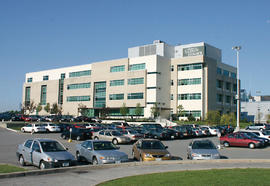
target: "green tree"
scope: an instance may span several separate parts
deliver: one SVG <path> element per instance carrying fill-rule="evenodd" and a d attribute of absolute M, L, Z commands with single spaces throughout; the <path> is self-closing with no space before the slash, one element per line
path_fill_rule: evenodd
<path fill-rule="evenodd" d="M 37 116 L 42 109 L 42 106 L 40 102 L 36 108 L 36 110 Z"/>
<path fill-rule="evenodd" d="M 104 118 L 108 116 L 109 114 L 110 108 L 108 107 L 104 107 L 102 108 L 100 113 L 102 118 Z"/>
<path fill-rule="evenodd" d="M 47 103 L 45 107 L 44 106 L 44 110 L 48 113 L 50 113 L 51 110 L 50 103 Z"/>
<path fill-rule="evenodd" d="M 208 119 L 205 119 L 209 122 L 207 123 L 215 124 L 219 124 L 220 122 L 221 117 L 219 111 L 218 111 L 211 110 L 207 112 L 207 116 L 206 118 Z"/>
<path fill-rule="evenodd" d="M 181 117 L 182 116 L 184 111 L 184 108 L 181 104 L 177 106 L 177 113 L 178 117 Z"/>
<path fill-rule="evenodd" d="M 195 121 L 197 119 L 191 114 L 189 114 L 188 119 L 188 121 Z"/>
<path fill-rule="evenodd" d="M 151 106 L 151 113 L 154 117 L 155 119 L 158 115 L 159 116 L 160 113 L 158 107 L 157 108 L 157 104 L 156 102 L 152 108 Z"/>
<path fill-rule="evenodd" d="M 267 123 L 270 123 L 270 114 L 268 114 L 267 117 Z"/>
<path fill-rule="evenodd" d="M 141 116 L 142 114 L 142 108 L 140 103 L 138 103 L 136 104 L 135 113 L 136 116 Z"/>
<path fill-rule="evenodd" d="M 81 116 L 85 116 L 86 114 L 86 112 L 87 106 L 81 103 L 79 104 L 78 105 L 78 112 L 79 112 Z"/>
<path fill-rule="evenodd" d="M 25 105 L 25 110 L 28 111 L 29 114 L 33 113 L 36 109 L 36 105 L 33 100 L 29 100 L 31 101 L 27 101 L 23 104 Z"/>
<path fill-rule="evenodd" d="M 58 109 L 58 104 L 57 103 L 53 103 L 50 113 L 51 111 L 51 114 L 58 114 L 59 108 Z"/>
<path fill-rule="evenodd" d="M 228 114 L 224 114 L 221 116 L 220 123 L 223 124 L 228 124 L 233 125 L 231 124 L 235 125 L 236 123 L 236 117 L 234 113 L 230 113 Z"/>
<path fill-rule="evenodd" d="M 126 116 L 128 113 L 128 108 L 127 108 L 125 103 L 123 103 L 122 108 L 121 106 L 120 111 L 121 115 Z"/>

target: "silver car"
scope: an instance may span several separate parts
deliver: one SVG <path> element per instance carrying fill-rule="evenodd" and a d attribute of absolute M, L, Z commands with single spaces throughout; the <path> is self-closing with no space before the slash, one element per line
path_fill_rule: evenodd
<path fill-rule="evenodd" d="M 64 146 L 57 141 L 52 139 L 28 139 L 22 144 L 18 145 L 18 148 L 16 154 L 18 158 L 20 164 L 23 166 L 26 164 L 30 164 L 38 167 L 41 169 L 51 168 L 58 167 L 65 167 L 69 166 L 74 165 L 76 164 L 76 160 L 74 156 L 70 153 L 67 150 Z"/>
<path fill-rule="evenodd" d="M 125 136 L 118 131 L 116 130 L 102 130 L 98 132 L 95 132 L 93 135 L 93 139 L 98 140 L 105 140 L 110 141 L 114 144 L 117 145 L 115 144 L 122 143 L 128 143 L 132 140 L 129 137 Z"/>
<path fill-rule="evenodd" d="M 187 158 L 193 160 L 203 160 L 216 159 L 220 159 L 220 154 L 213 142 L 209 140 L 193 140 L 189 145 L 187 151 Z"/>
<path fill-rule="evenodd" d="M 119 147 L 116 147 L 113 143 L 109 141 L 95 140 L 88 140 L 76 145 L 76 157 L 78 161 L 85 160 L 95 165 L 97 164 L 118 163 L 124 162 L 128 161 L 128 156 L 126 153 L 119 151 Z"/>

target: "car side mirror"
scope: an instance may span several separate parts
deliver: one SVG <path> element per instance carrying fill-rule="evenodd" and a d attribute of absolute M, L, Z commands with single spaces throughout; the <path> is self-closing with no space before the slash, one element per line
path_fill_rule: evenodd
<path fill-rule="evenodd" d="M 165 146 L 165 149 L 169 148 L 167 147 L 169 146 Z"/>
<path fill-rule="evenodd" d="M 86 148 L 91 151 L 93 149 L 90 147 Z"/>

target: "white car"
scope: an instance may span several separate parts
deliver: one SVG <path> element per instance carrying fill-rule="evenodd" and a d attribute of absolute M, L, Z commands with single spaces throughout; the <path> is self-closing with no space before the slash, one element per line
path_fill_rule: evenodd
<path fill-rule="evenodd" d="M 48 123 L 44 123 L 46 124 L 42 124 L 46 129 L 47 132 L 61 132 L 61 130 L 60 126 L 59 126 L 56 124 Z"/>
<path fill-rule="evenodd" d="M 25 132 L 29 132 L 33 133 L 42 132 L 46 132 L 46 128 L 41 124 L 28 124 L 20 129 L 22 130 L 20 131 Z"/>
<path fill-rule="evenodd" d="M 270 137 L 270 131 L 268 130 L 264 131 L 256 130 L 246 130 L 247 132 L 251 132 L 257 135 L 258 137 L 268 139 L 269 141 Z M 244 129 L 243 131 L 245 131 Z"/>
<path fill-rule="evenodd" d="M 219 131 L 217 127 L 209 126 L 204 125 L 200 127 L 204 127 L 208 128 L 209 131 L 211 135 L 217 136 L 215 135 L 217 135 Z"/>

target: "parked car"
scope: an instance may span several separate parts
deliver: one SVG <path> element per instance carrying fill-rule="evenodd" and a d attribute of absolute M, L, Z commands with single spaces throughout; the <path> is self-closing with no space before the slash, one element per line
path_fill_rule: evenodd
<path fill-rule="evenodd" d="M 220 137 L 220 144 L 222 144 L 226 147 L 233 146 L 245 147 L 254 148 L 266 146 L 265 145 L 263 140 L 255 139 L 252 138 L 245 134 L 235 133 L 231 133 Z"/>
<path fill-rule="evenodd" d="M 76 139 L 78 141 L 83 140 L 92 139 L 92 134 L 91 130 L 87 129 L 71 127 L 69 130 L 66 130 L 61 133 L 61 137 L 64 139 L 69 139 L 71 136 L 71 139 Z"/>
<path fill-rule="evenodd" d="M 72 118 L 72 120 L 70 121 L 75 122 L 96 122 L 92 120 L 92 118 L 85 116 L 77 116 L 79 117 Z"/>
<path fill-rule="evenodd" d="M 254 131 L 244 130 L 243 131 L 239 131 L 235 133 L 243 133 L 254 139 L 263 140 L 265 144 L 265 146 L 266 146 L 270 144 L 270 141 L 268 137 L 266 137 L 260 136 L 261 131 L 256 130 L 253 132 Z"/>
<path fill-rule="evenodd" d="M 128 161 L 128 156 L 126 153 L 119 151 L 120 148 L 115 146 L 112 142 L 108 141 L 96 140 L 88 140 L 76 145 L 76 157 L 78 161 L 85 160 L 95 165 L 98 164 L 119 163 Z"/>
<path fill-rule="evenodd" d="M 129 137 L 131 140 L 132 141 L 137 141 L 139 139 L 144 138 L 144 135 L 139 133 L 135 130 L 131 129 L 122 129 L 120 132 L 125 136 Z"/>
<path fill-rule="evenodd" d="M 59 125 L 51 123 L 46 123 L 42 124 L 46 129 L 47 132 L 61 132 L 61 129 Z"/>
<path fill-rule="evenodd" d="M 93 135 L 93 139 L 98 140 L 105 140 L 110 141 L 114 144 L 117 145 L 115 144 L 124 143 L 130 143 L 131 141 L 131 139 L 129 137 L 125 136 L 118 131 L 116 130 L 102 130 L 98 132 L 95 132 Z"/>
<path fill-rule="evenodd" d="M 28 139 L 22 144 L 18 145 L 18 148 L 16 154 L 18 158 L 20 164 L 23 166 L 26 164 L 30 164 L 38 167 L 41 169 L 51 168 L 58 167 L 64 167 L 71 166 L 76 164 L 76 161 L 73 155 L 67 151 L 67 149 L 59 142 L 55 140 L 51 139 Z"/>
<path fill-rule="evenodd" d="M 60 121 L 61 122 L 71 122 L 73 117 L 74 116 L 68 115 L 62 115 Z"/>
<path fill-rule="evenodd" d="M 245 129 L 250 130 L 262 130 L 260 131 L 265 130 L 270 130 L 270 126 L 266 124 L 254 124 L 249 126 Z"/>
<path fill-rule="evenodd" d="M 213 126 L 209 126 L 203 125 L 200 127 L 204 127 L 208 129 L 210 133 L 210 135 L 215 136 L 217 135 L 219 131 L 217 127 Z"/>
<path fill-rule="evenodd" d="M 20 129 L 22 130 L 20 131 L 25 132 L 37 133 L 40 132 L 46 132 L 46 128 L 41 124 L 28 124 Z"/>
<path fill-rule="evenodd" d="M 203 135 L 202 130 L 201 132 L 200 128 L 192 128 L 193 133 L 193 137 L 202 137 Z"/>
<path fill-rule="evenodd" d="M 220 159 L 220 154 L 217 149 L 217 148 L 212 141 L 208 140 L 193 140 L 189 145 L 187 151 L 187 158 L 193 160 L 199 160 L 216 159 Z"/>
<path fill-rule="evenodd" d="M 151 128 L 146 130 L 149 131 L 145 134 L 145 138 L 150 138 L 164 140 L 168 140 L 173 139 L 175 138 L 174 134 L 167 130 L 165 130 L 162 128 Z"/>
<path fill-rule="evenodd" d="M 115 127 L 124 128 L 128 128 L 131 126 L 126 122 L 113 122 L 110 124 L 117 126 Z"/>
<path fill-rule="evenodd" d="M 66 123 L 61 123 L 57 125 L 60 127 L 61 131 L 69 130 L 72 126 L 72 124 Z"/>
<path fill-rule="evenodd" d="M 144 123 L 139 125 L 141 126 L 139 127 L 142 127 L 147 130 L 148 129 L 156 128 L 163 129 L 163 128 L 160 124 L 156 123 Z"/>
<path fill-rule="evenodd" d="M 171 160 L 172 158 L 171 154 L 169 153 L 167 149 L 168 147 L 163 144 L 160 140 L 154 139 L 141 139 L 134 143 L 134 144 L 132 148 L 132 157 L 137 160 L 142 161 L 156 161 L 167 160 Z"/>
<path fill-rule="evenodd" d="M 198 128 L 203 132 L 201 133 L 205 136 L 210 136 L 211 134 L 208 128 L 209 127 L 205 127 L 201 126 Z"/>
<path fill-rule="evenodd" d="M 185 136 L 183 137 L 192 137 L 192 129 L 190 127 L 178 126 L 180 125 L 176 126 L 171 127 L 171 128 L 176 130 L 180 132 Z"/>

